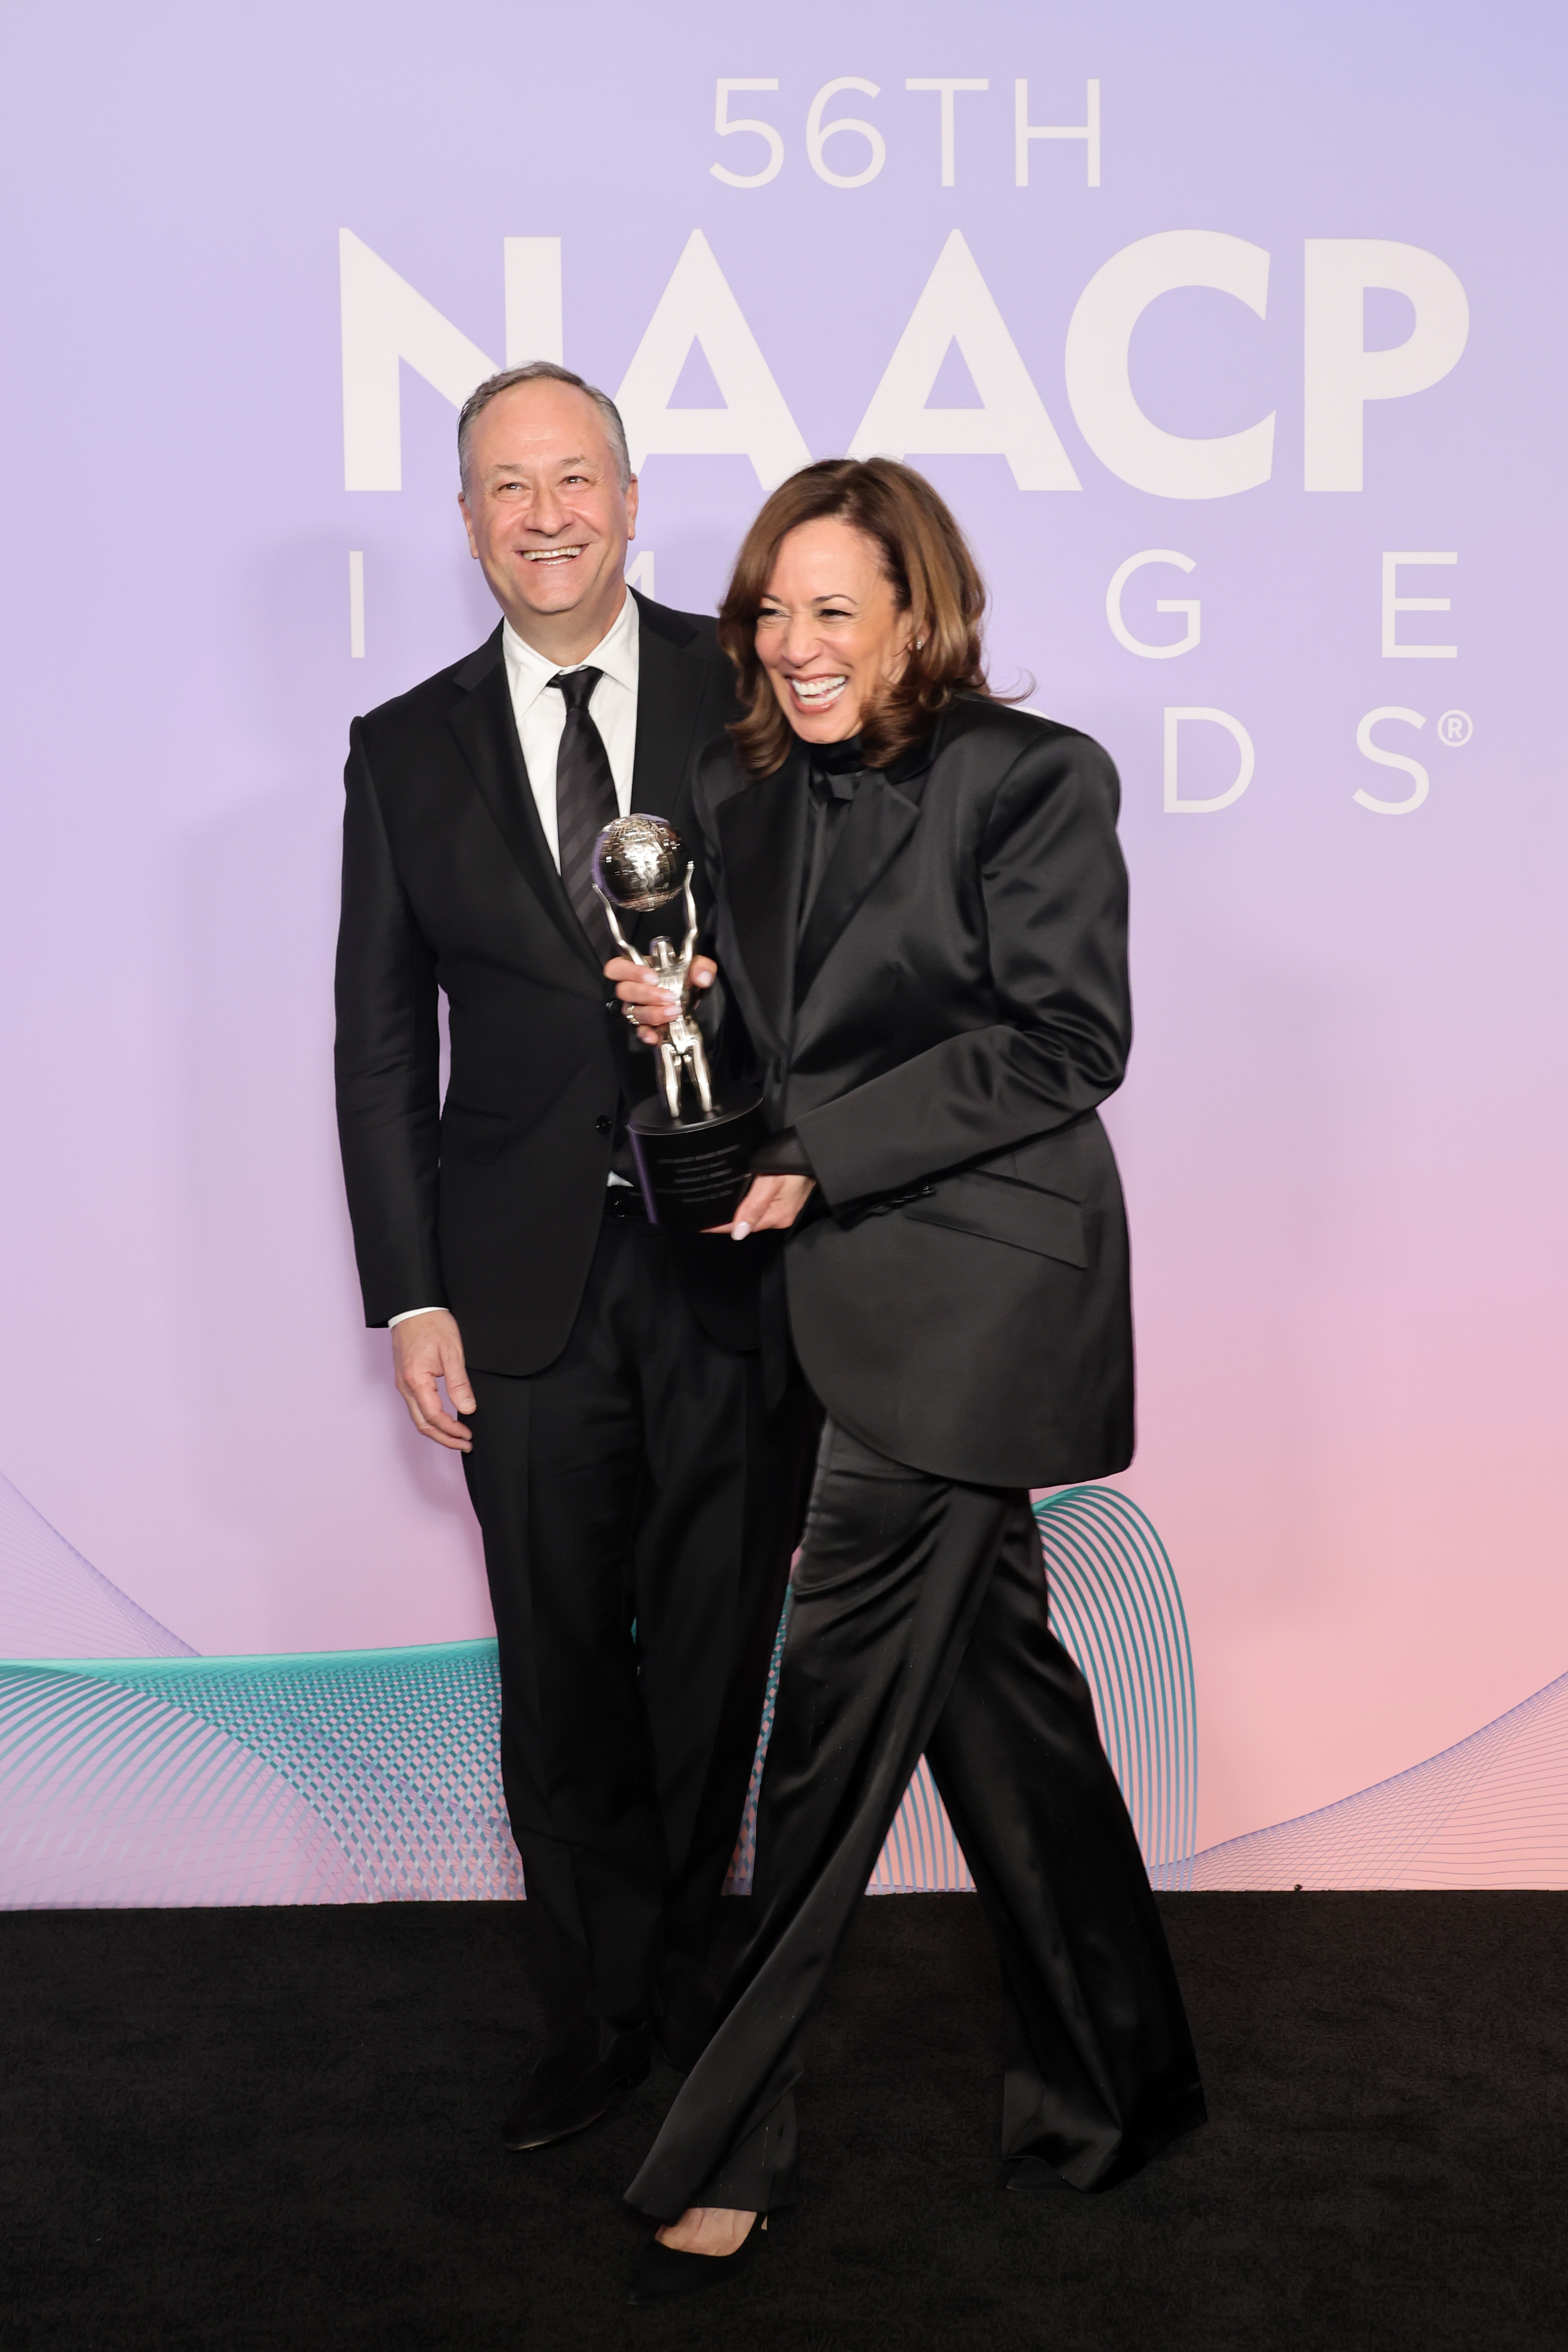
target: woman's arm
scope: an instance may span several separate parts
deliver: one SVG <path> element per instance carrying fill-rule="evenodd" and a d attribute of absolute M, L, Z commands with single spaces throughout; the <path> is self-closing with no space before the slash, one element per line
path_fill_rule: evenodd
<path fill-rule="evenodd" d="M 1076 1119 L 1105 1099 L 1120 1085 L 1132 1040 L 1126 965 L 1127 880 L 1115 830 L 1120 789 L 1113 762 L 1091 739 L 1068 733 L 1032 743 L 1013 764 L 998 792 L 980 855 L 992 977 L 1001 1018 L 988 1026 L 956 1034 L 836 1099 L 799 1114 L 795 1125 L 826 1200 L 835 1205 L 890 1192 Z M 941 790 L 939 772 L 926 790 Z"/>

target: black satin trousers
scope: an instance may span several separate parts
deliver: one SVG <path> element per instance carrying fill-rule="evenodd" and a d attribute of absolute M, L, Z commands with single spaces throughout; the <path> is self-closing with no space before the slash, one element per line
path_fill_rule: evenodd
<path fill-rule="evenodd" d="M 819 1454 L 759 1802 L 754 1914 L 713 2038 L 685 2083 L 626 2198 L 637 2210 L 667 2221 L 696 2203 L 764 2211 L 793 2201 L 798 2180 L 794 2086 L 802 2074 L 801 2041 L 920 1755 L 925 1753 L 998 1941 L 1008 2013 L 1001 2157 L 1044 2162 L 1079 2190 L 1103 2190 L 1139 2168 L 1166 2140 L 1205 2120 L 1196 2057 L 1164 1933 L 1126 1809 L 1099 1740 L 1089 1687 L 1050 1629 L 1041 1556 L 1027 1495 L 931 1478 L 882 1457 L 830 1421 Z"/>

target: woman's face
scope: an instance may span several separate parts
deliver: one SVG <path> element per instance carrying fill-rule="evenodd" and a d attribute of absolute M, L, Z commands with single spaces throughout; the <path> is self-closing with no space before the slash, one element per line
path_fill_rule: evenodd
<path fill-rule="evenodd" d="M 794 529 L 780 543 L 756 625 L 756 650 L 792 730 L 808 742 L 841 741 L 859 731 L 866 713 L 904 665 L 914 631 L 910 614 L 899 609 L 874 543 L 839 519 L 820 519 Z"/>

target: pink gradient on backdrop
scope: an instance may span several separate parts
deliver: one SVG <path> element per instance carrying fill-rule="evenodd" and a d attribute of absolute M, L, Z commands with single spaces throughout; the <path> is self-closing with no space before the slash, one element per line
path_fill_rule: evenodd
<path fill-rule="evenodd" d="M 5 387 L 7 591 L 4 893 L 6 1300 L 10 1333 L 0 1469 L 103 1572 L 204 1653 L 460 1640 L 489 1630 L 482 1567 L 457 1464 L 416 1440 L 387 1387 L 385 1337 L 361 1331 L 331 1127 L 329 991 L 341 759 L 349 718 L 465 652 L 493 622 L 452 511 L 451 406 L 404 369 L 402 492 L 343 491 L 336 232 L 348 224 L 466 333 L 500 351 L 502 236 L 565 236 L 567 360 L 615 387 L 691 228 L 703 226 L 813 453 L 845 446 L 950 227 L 962 227 L 1084 484 L 1078 496 L 1018 492 L 999 457 L 929 461 L 973 533 L 996 593 L 995 671 L 1109 744 L 1124 774 L 1139 1030 L 1132 1076 L 1111 1115 L 1132 1206 L 1142 1372 L 1140 1456 L 1124 1481 L 1167 1542 L 1193 1624 L 1200 1710 L 1200 1843 L 1322 1804 L 1458 1739 L 1568 1666 L 1559 1464 L 1564 1402 L 1563 773 L 1558 697 L 1563 320 L 1547 259 L 1563 176 L 1548 74 L 1516 70 L 1563 47 L 1555 12 L 1330 5 L 1300 18 L 1203 0 L 1176 17 L 1148 5 L 831 8 L 810 0 L 779 32 L 700 0 L 672 44 L 656 11 L 610 10 L 593 89 L 605 185 L 579 203 L 572 135 L 551 116 L 521 142 L 476 140 L 461 58 L 538 55 L 556 19 L 543 7 L 281 6 L 251 22 L 163 0 L 131 22 L 101 5 L 57 10 L 14 30 L 6 141 L 16 367 Z M 1186 504 L 1129 490 L 1075 433 L 1061 378 L 1066 319 L 1095 268 L 1137 236 L 1197 224 L 1255 240 L 1273 256 L 1267 325 L 1216 295 L 1166 297 L 1137 330 L 1134 386 L 1169 431 L 1217 435 L 1278 407 L 1275 478 L 1244 498 Z M 1302 238 L 1405 238 L 1448 260 L 1470 297 L 1470 348 L 1442 385 L 1368 414 L 1365 493 L 1309 498 L 1300 487 Z M 644 473 L 643 533 L 666 601 L 710 605 L 758 488 L 744 458 L 654 457 Z M 1258 747 L 1258 781 L 1220 816 L 1173 822 L 1159 805 L 1164 703 L 1220 706 L 1245 719 Z M 1422 745 L 1434 791 L 1416 818 L 1383 823 L 1354 806 L 1360 714 L 1399 702 L 1474 714 L 1467 751 Z M 1167 545 L 1196 559 L 1204 642 L 1176 664 L 1130 658 L 1105 628 L 1105 581 L 1132 551 Z M 1380 550 L 1452 547 L 1457 663 L 1385 664 L 1376 633 Z M 799 127 L 813 90 L 837 73 L 875 79 L 890 161 L 864 192 L 828 189 L 806 172 Z M 773 188 L 743 197 L 709 176 L 716 74 L 778 75 L 791 161 Z M 1021 73 L 1061 121 L 1099 76 L 1107 123 L 1101 189 L 1065 146 L 1028 193 L 1010 184 L 1011 80 Z M 937 184 L 935 102 L 902 84 L 935 70 L 990 78 L 991 136 L 961 100 L 958 185 Z M 366 554 L 368 657 L 348 657 L 348 550 Z"/>

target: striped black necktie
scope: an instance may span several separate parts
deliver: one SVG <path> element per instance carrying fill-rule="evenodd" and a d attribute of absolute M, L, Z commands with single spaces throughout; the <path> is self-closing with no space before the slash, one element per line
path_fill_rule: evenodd
<path fill-rule="evenodd" d="M 600 831 L 617 817 L 620 808 L 606 748 L 589 709 L 590 698 L 602 673 L 591 666 L 554 675 L 549 684 L 560 691 L 566 705 L 565 723 L 558 754 L 556 789 L 559 869 L 569 898 L 601 962 L 617 952 L 599 898 L 592 885 L 592 850 Z"/>

